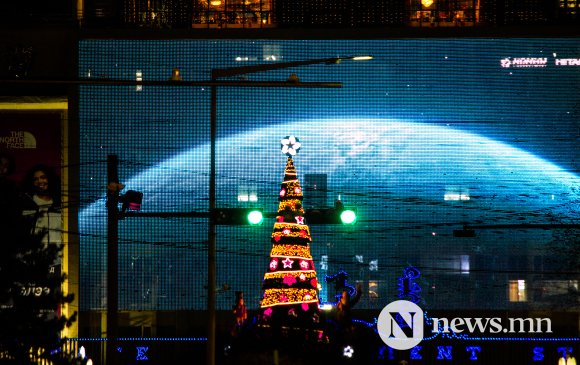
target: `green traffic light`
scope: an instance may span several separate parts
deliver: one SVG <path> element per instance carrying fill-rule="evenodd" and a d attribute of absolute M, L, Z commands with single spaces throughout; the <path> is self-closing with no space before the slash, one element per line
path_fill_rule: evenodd
<path fill-rule="evenodd" d="M 356 218 L 356 214 L 353 210 L 345 209 L 345 210 L 341 212 L 340 217 L 342 223 L 345 224 L 353 224 L 356 222 L 357 216 Z"/>
<path fill-rule="evenodd" d="M 262 223 L 263 219 L 263 215 L 261 211 L 257 210 L 253 210 L 249 212 L 247 216 L 248 222 L 252 225 L 258 225 Z"/>

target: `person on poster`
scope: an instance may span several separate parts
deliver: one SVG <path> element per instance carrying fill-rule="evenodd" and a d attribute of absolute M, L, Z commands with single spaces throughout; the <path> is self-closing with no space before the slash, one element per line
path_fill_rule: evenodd
<path fill-rule="evenodd" d="M 30 169 L 24 178 L 22 186 L 24 193 L 22 199 L 22 215 L 31 233 L 36 234 L 44 234 L 42 243 L 62 245 L 62 224 L 60 194 L 60 184 L 57 176 L 50 167 L 43 165 L 37 165 Z"/>
<path fill-rule="evenodd" d="M 21 211 L 26 230 L 33 235 L 41 235 L 42 243 L 46 248 L 51 247 L 60 249 L 48 269 L 46 277 L 38 278 L 35 284 L 46 289 L 47 293 L 58 292 L 61 284 L 62 262 L 62 227 L 60 182 L 58 177 L 48 165 L 36 165 L 27 172 L 22 183 Z M 60 303 L 55 308 L 47 295 L 41 295 L 40 312 L 47 314 L 49 318 L 60 317 Z"/>

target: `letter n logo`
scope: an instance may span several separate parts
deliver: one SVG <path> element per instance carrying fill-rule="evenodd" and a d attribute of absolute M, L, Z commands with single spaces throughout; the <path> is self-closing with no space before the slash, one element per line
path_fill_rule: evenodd
<path fill-rule="evenodd" d="M 401 300 L 389 303 L 381 312 L 379 316 L 377 326 L 379 335 L 385 344 L 394 349 L 401 350 L 411 349 L 422 341 L 423 337 L 423 332 L 424 322 L 423 311 L 416 304 L 409 301 Z"/>

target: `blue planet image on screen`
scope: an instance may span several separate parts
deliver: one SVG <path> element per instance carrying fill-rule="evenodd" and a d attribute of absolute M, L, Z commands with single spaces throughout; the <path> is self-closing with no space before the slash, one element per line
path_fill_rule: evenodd
<path fill-rule="evenodd" d="M 339 197 L 346 204 L 358 207 L 357 228 L 333 227 L 311 227 L 315 262 L 324 254 L 343 263 L 351 256 L 360 255 L 366 264 L 371 258 L 379 261 L 378 276 L 397 276 L 389 269 L 417 259 L 417 251 L 435 244 L 450 256 L 461 251 L 451 232 L 465 224 L 540 224 L 554 222 L 567 223 L 580 212 L 578 205 L 580 177 L 528 152 L 484 136 L 438 124 L 386 119 L 344 118 L 293 121 L 218 138 L 216 149 L 217 185 L 217 204 L 223 208 L 254 204 L 269 212 L 276 212 L 278 191 L 283 175 L 286 157 L 280 153 L 280 139 L 290 134 L 299 137 L 303 147 L 294 159 L 302 185 L 306 174 L 324 174 L 328 177 L 327 202 L 329 206 Z M 120 222 L 120 275 L 129 281 L 143 283 L 139 292 L 121 292 L 122 308 L 203 309 L 206 302 L 204 287 L 207 276 L 207 219 L 167 220 L 170 230 L 147 229 L 147 219 L 127 219 Z M 207 211 L 210 147 L 206 144 L 186 150 L 122 182 L 130 189 L 144 192 L 143 211 L 164 212 Z M 264 225 L 256 230 L 245 228 L 219 228 L 218 255 L 235 255 L 236 271 L 247 271 L 244 279 L 228 273 L 228 263 L 218 260 L 218 284 L 226 281 L 229 287 L 243 287 L 247 294 L 248 306 L 256 306 L 259 299 L 261 282 L 270 249 L 270 235 L 273 221 L 265 220 Z M 81 211 L 79 221 L 82 237 L 80 254 L 87 258 L 82 264 L 92 266 L 93 273 L 84 273 L 81 280 L 99 283 L 105 279 L 103 257 L 91 256 L 82 249 L 94 238 L 106 233 L 106 202 L 101 199 Z M 502 250 L 501 231 L 494 240 L 492 231 L 470 243 L 475 252 Z M 170 244 L 152 244 L 150 257 L 133 254 L 130 247 L 142 245 L 146 242 L 174 242 Z M 256 191 L 256 202 L 240 202 L 238 198 L 242 189 Z M 89 306 L 102 307 L 105 290 L 97 283 L 93 289 L 101 292 L 100 303 L 95 295 Z M 229 309 L 230 301 L 217 299 L 221 309 Z M 184 277 L 195 276 L 195 289 Z M 131 232 L 132 241 L 123 241 L 124 233 Z M 536 242 L 545 243 L 549 238 L 537 235 Z M 522 241 L 531 240 L 531 234 L 521 233 Z M 309 198 L 305 190 L 304 205 L 309 209 Z M 255 281 L 255 287 L 248 287 L 247 281 Z M 491 297 L 487 306 L 495 305 Z M 158 299 L 144 298 L 155 294 Z M 179 300 L 165 298 L 180 296 Z"/>

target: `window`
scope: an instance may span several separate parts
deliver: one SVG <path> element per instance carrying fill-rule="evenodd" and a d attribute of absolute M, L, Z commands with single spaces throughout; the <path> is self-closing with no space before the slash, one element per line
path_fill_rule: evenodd
<path fill-rule="evenodd" d="M 271 14 L 272 8 L 272 0 L 197 0 L 194 4 L 192 27 L 197 28 L 211 27 L 214 28 L 250 28 L 267 26 L 272 24 L 272 18 Z"/>
<path fill-rule="evenodd" d="M 509 293 L 508 294 L 508 298 L 510 302 L 526 302 L 527 298 L 526 281 L 524 280 L 510 280 L 508 289 Z"/>

